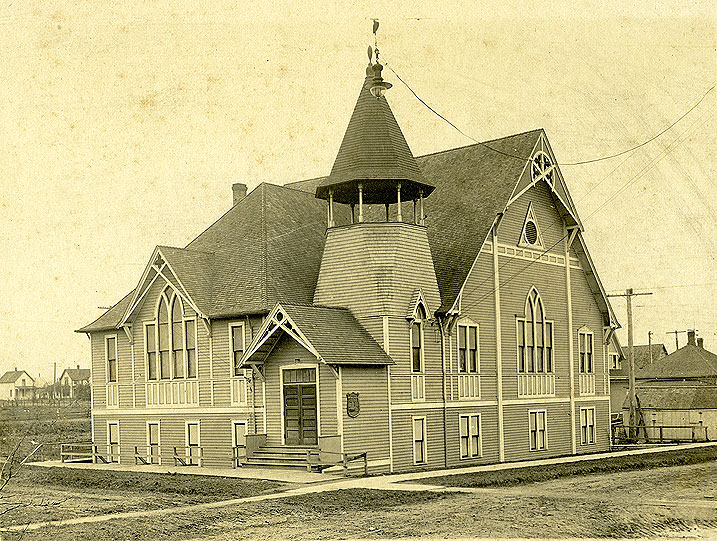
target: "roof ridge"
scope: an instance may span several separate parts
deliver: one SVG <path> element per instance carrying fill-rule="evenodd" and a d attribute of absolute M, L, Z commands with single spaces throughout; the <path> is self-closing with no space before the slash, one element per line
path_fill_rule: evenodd
<path fill-rule="evenodd" d="M 471 147 L 484 146 L 490 143 L 504 140 L 528 134 L 533 132 L 544 131 L 543 127 L 534 129 L 506 136 L 478 142 L 442 150 L 432 152 L 418 156 L 416 156 L 416 159 L 459 150 L 463 150 Z"/>
<path fill-rule="evenodd" d="M 187 252 L 191 252 L 199 254 L 215 255 L 217 253 L 212 251 L 199 250 L 191 248 L 184 247 L 180 247 L 165 245 L 157 245 L 156 248 L 167 248 L 173 250 L 179 250 Z"/>

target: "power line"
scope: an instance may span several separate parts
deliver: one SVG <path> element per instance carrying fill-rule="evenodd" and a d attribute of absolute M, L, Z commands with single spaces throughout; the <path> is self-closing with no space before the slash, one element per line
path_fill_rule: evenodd
<path fill-rule="evenodd" d="M 562 166 L 574 166 L 588 164 L 611 159 L 634 151 L 650 143 L 671 129 L 678 123 L 695 109 L 717 85 L 712 85 L 699 99 L 699 100 L 677 119 L 665 128 L 650 138 L 628 149 L 612 154 L 590 159 L 573 162 L 569 162 L 558 164 Z M 495 148 L 484 142 L 478 140 L 463 131 L 455 124 L 443 115 L 437 111 L 418 95 L 404 79 L 386 61 L 386 65 L 398 79 L 413 95 L 417 100 L 433 113 L 451 126 L 463 136 L 493 151 L 502 155 L 526 162 L 532 161 L 531 157 L 518 156 Z"/>

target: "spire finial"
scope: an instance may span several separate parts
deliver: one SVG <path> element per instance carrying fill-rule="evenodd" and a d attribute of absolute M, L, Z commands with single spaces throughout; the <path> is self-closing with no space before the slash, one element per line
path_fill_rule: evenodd
<path fill-rule="evenodd" d="M 391 88 L 392 84 L 384 81 L 381 76 L 383 68 L 379 61 L 379 50 L 377 44 L 377 31 L 379 27 L 379 20 L 374 17 L 373 22 L 374 46 L 373 51 L 370 45 L 368 48 L 369 64 L 367 71 L 367 77 L 373 75 L 373 79 L 371 83 L 370 91 L 372 95 L 378 99 L 384 95 L 385 91 Z M 372 63 L 372 58 L 374 52 L 375 54 L 375 63 Z"/>

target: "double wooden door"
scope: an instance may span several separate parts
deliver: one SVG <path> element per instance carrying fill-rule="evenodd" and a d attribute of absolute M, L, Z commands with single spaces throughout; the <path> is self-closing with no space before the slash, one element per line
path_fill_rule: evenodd
<path fill-rule="evenodd" d="M 288 369 L 283 371 L 284 423 L 285 445 L 316 445 L 318 440 L 316 368 L 303 368 L 301 369 Z"/>

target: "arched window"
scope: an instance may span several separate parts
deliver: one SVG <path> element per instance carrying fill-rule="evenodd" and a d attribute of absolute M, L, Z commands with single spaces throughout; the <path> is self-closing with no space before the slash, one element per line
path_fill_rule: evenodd
<path fill-rule="evenodd" d="M 417 307 L 415 317 L 411 324 L 411 336 L 412 358 L 412 364 L 411 371 L 415 373 L 419 373 L 423 371 L 423 322 L 427 319 L 427 315 L 425 309 L 421 303 Z"/>
<path fill-rule="evenodd" d="M 197 376 L 196 344 L 196 322 L 194 315 L 181 299 L 169 286 L 162 293 L 157 307 L 156 320 L 145 324 L 145 335 L 147 370 L 147 380 L 153 380 L 162 379 L 193 378 Z"/>
<path fill-rule="evenodd" d="M 517 340 L 518 372 L 523 373 L 551 373 L 553 369 L 553 322 L 546 319 L 544 305 L 537 290 L 533 288 L 528 295 L 525 304 L 524 317 L 517 319 Z"/>

